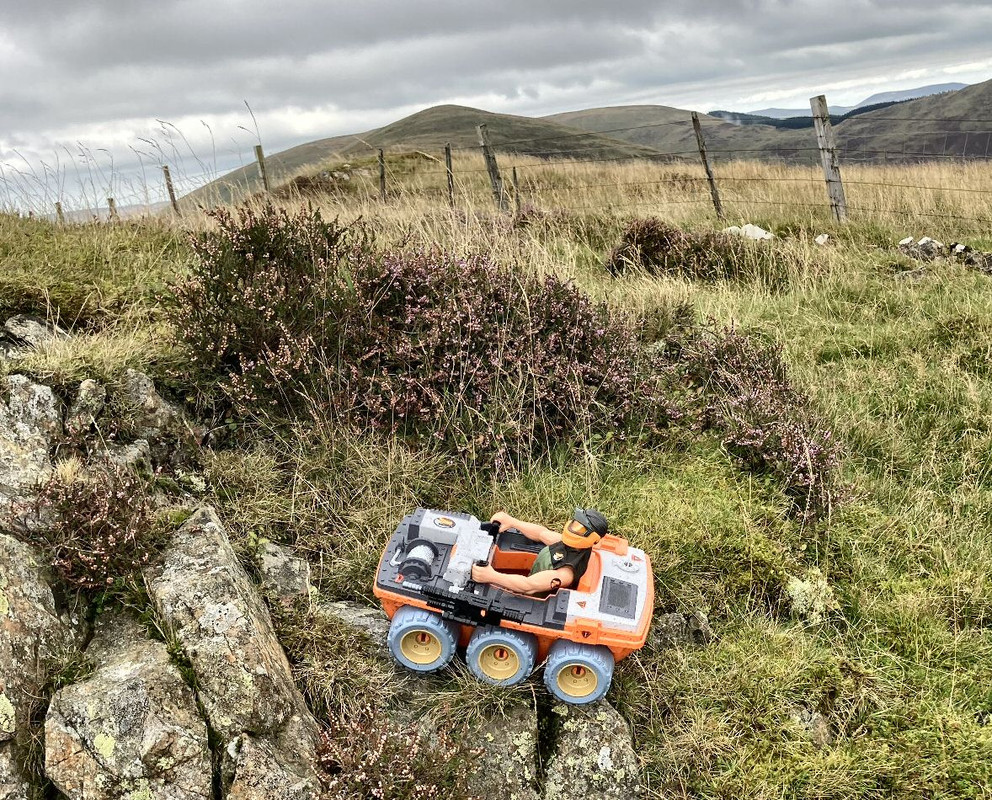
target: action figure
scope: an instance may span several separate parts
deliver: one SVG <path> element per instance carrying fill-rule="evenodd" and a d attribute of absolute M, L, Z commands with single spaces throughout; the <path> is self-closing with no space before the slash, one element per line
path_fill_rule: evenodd
<path fill-rule="evenodd" d="M 608 534 L 608 523 L 604 516 L 595 509 L 577 508 L 559 534 L 539 524 L 518 520 L 502 510 L 493 515 L 490 522 L 498 523 L 500 532 L 513 528 L 530 540 L 546 545 L 539 553 L 528 576 L 500 572 L 489 566 L 474 565 L 472 569 L 472 579 L 478 583 L 489 583 L 520 594 L 545 595 L 558 589 L 576 586 L 586 569 L 592 547 Z"/>

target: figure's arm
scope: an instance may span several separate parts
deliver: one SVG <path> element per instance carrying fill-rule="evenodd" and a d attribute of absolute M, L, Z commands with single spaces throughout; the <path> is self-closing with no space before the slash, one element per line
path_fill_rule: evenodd
<path fill-rule="evenodd" d="M 561 534 L 553 531 L 540 524 L 523 521 L 513 517 L 503 510 L 494 514 L 490 521 L 499 523 L 501 533 L 510 527 L 519 530 L 527 539 L 540 542 L 545 545 L 557 544 L 562 538 Z"/>
<path fill-rule="evenodd" d="M 552 570 L 545 570 L 529 576 L 501 573 L 489 566 L 474 565 L 472 569 L 472 579 L 478 583 L 488 583 L 521 594 L 534 594 L 548 592 L 558 588 L 566 588 L 570 587 L 574 578 L 574 573 L 571 567 L 562 567 Z"/>

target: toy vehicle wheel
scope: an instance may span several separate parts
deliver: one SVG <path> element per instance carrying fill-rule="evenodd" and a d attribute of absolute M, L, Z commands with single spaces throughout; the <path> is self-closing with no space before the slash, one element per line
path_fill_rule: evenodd
<path fill-rule="evenodd" d="M 402 665 L 414 671 L 423 673 L 436 671 L 447 665 L 454 656 L 459 631 L 456 625 L 441 618 L 438 614 L 409 606 L 404 606 L 395 613 L 388 632 L 387 643 L 390 653 Z"/>
<path fill-rule="evenodd" d="M 487 683 L 500 686 L 514 686 L 525 680 L 533 670 L 536 662 L 537 648 L 536 638 L 529 634 L 509 629 L 489 627 L 480 627 L 473 633 L 466 651 L 466 660 L 469 668 L 476 677 Z"/>
<path fill-rule="evenodd" d="M 545 666 L 544 682 L 550 693 L 557 699 L 570 704 L 588 704 L 601 699 L 610 688 L 615 661 L 612 652 L 606 647 L 577 644 L 566 640 L 558 640 L 551 646 Z"/>

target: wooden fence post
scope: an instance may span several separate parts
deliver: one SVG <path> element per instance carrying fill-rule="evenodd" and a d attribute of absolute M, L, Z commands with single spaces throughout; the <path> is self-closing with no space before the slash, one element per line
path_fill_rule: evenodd
<path fill-rule="evenodd" d="M 178 204 L 174 187 L 171 177 L 170 169 L 168 165 L 163 165 L 162 168 L 167 190 L 172 208 L 176 216 L 181 216 L 180 210 Z"/>
<path fill-rule="evenodd" d="M 112 197 L 108 197 L 107 201 L 109 213 L 109 221 L 114 222 L 118 221 L 119 217 L 116 205 L 115 199 Z"/>
<path fill-rule="evenodd" d="M 61 201 L 56 201 L 55 205 L 56 215 L 57 222 L 59 226 L 65 226 L 65 218 L 63 208 Z"/>
<path fill-rule="evenodd" d="M 446 143 L 445 148 L 445 160 L 447 175 L 448 197 L 450 207 L 454 208 L 454 184 L 452 162 L 451 147 L 450 143 Z"/>
<path fill-rule="evenodd" d="M 379 180 L 379 192 L 381 201 L 385 203 L 386 197 L 386 172 L 384 154 L 383 149 L 379 149 L 378 152 Z"/>
<path fill-rule="evenodd" d="M 847 220 L 846 202 L 826 98 L 823 94 L 809 99 L 815 127 L 819 150 L 829 197 L 834 216 L 838 221 L 843 222 Z"/>
<path fill-rule="evenodd" d="M 257 144 L 254 149 L 265 192 L 269 194 L 270 188 L 267 173 L 263 149 L 261 144 Z"/>
<path fill-rule="evenodd" d="M 521 208 L 521 197 L 520 193 L 516 165 L 512 169 L 512 182 L 514 205 L 515 214 L 519 215 Z"/>
<path fill-rule="evenodd" d="M 495 156 L 492 151 L 489 143 L 487 129 L 485 124 L 481 124 L 476 127 L 485 163 L 491 183 L 494 201 L 498 210 L 506 211 L 506 199 L 504 195 L 504 185 Z"/>
<path fill-rule="evenodd" d="M 700 156 L 708 181 L 711 195 L 717 217 L 721 221 L 725 219 L 720 198 L 713 174 L 709 164 L 706 152 L 704 139 L 697 112 L 693 111 L 691 116 Z"/>

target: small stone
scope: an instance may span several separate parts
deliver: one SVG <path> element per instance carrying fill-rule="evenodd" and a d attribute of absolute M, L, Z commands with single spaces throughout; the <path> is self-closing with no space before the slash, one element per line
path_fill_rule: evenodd
<path fill-rule="evenodd" d="M 748 223 L 741 227 L 733 226 L 723 229 L 722 233 L 741 236 L 753 240 L 769 240 L 775 238 L 774 234 L 755 225 Z"/>
<path fill-rule="evenodd" d="M 145 439 L 138 439 L 129 444 L 117 445 L 107 445 L 106 448 L 96 454 L 96 458 L 122 471 L 131 471 L 144 476 L 152 475 L 153 469 L 151 452 L 149 442 Z"/>
<path fill-rule="evenodd" d="M 163 399 L 158 393 L 150 376 L 129 368 L 125 373 L 124 396 L 128 412 L 132 417 L 139 436 L 150 439 L 159 437 L 179 419 L 178 411 Z"/>
<path fill-rule="evenodd" d="M 833 739 L 828 720 L 819 712 L 804 708 L 797 708 L 790 715 L 792 723 L 799 729 L 801 735 L 817 747 L 822 748 L 829 746 Z"/>
<path fill-rule="evenodd" d="M 899 247 L 907 247 L 911 245 L 915 244 L 915 239 L 911 236 L 902 239 L 899 243 Z"/>
<path fill-rule="evenodd" d="M 831 239 L 828 233 L 823 233 L 817 236 L 816 236 L 814 240 L 817 245 L 822 246 L 826 245 Z"/>

